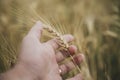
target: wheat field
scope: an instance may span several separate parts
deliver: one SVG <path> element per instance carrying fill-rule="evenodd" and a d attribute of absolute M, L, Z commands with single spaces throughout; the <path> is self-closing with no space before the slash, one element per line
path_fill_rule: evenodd
<path fill-rule="evenodd" d="M 84 54 L 86 58 L 82 64 L 80 64 L 81 74 L 83 75 L 84 79 L 85 80 L 120 80 L 120 57 L 119 59 L 120 53 L 120 10 L 120 1 L 118 0 L 0 0 L 0 73 L 4 72 L 13 67 L 17 60 L 18 52 L 19 47 L 22 40 L 29 30 L 35 23 L 35 22 L 39 20 L 43 22 L 43 23 L 47 25 L 51 25 L 57 31 L 61 34 L 71 34 L 75 37 L 75 41 L 71 44 L 75 44 L 78 48 L 78 52 L 80 52 Z M 74 70 L 63 76 L 63 79 L 73 76 L 79 72 L 75 68 Z M 52 37 L 49 36 L 51 35 L 44 35 L 42 39 L 45 41 Z"/>

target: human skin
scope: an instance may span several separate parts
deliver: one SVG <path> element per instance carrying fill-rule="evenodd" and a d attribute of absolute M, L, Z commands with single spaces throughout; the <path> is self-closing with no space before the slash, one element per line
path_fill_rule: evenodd
<path fill-rule="evenodd" d="M 21 45 L 20 52 L 17 64 L 13 68 L 6 72 L 2 74 L 1 73 L 0 80 L 62 80 L 61 74 L 62 75 L 63 75 L 71 70 L 75 68 L 75 67 L 72 61 L 70 61 L 64 64 L 60 65 L 57 64 L 62 61 L 67 57 L 63 55 L 66 52 L 61 52 L 56 50 L 60 47 L 56 42 L 58 40 L 54 39 L 50 40 L 44 43 L 41 43 L 40 40 L 42 33 L 43 29 L 43 25 L 39 20 L 31 29 L 28 33 L 24 38 Z M 75 56 L 74 56 L 76 63 L 81 63 L 84 58 L 83 55 L 79 54 Z M 66 42 L 70 42 L 74 40 L 73 36 L 69 35 L 63 35 L 64 40 L 66 40 Z M 72 45 L 69 48 L 69 50 L 71 54 L 75 53 L 77 49 L 76 46 Z M 82 80 L 82 78 L 80 74 L 76 74 L 78 75 L 66 80 Z M 60 74 L 59 70 L 60 68 L 62 72 Z"/>

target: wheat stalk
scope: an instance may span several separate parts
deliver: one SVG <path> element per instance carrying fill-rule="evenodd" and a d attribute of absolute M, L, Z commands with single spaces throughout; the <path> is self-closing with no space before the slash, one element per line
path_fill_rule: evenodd
<path fill-rule="evenodd" d="M 69 44 L 65 41 L 60 33 L 59 33 L 54 29 L 50 26 L 46 25 L 44 25 L 44 29 L 48 31 L 49 33 L 53 34 L 53 37 L 54 35 L 57 39 L 57 43 L 61 46 L 59 47 L 63 47 L 63 51 L 64 49 L 70 56 L 70 57 L 72 60 L 75 66 L 80 73 L 81 71 L 78 64 L 76 63 L 73 57 L 70 53 L 68 49 L 69 48 Z"/>

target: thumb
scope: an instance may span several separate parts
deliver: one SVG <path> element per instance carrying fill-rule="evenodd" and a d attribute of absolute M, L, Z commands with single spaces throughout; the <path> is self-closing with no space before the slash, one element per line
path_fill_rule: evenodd
<path fill-rule="evenodd" d="M 40 38 L 42 33 L 43 27 L 43 26 L 42 22 L 38 21 L 36 23 L 31 29 L 28 34 L 29 35 L 31 35 L 37 37 L 39 40 Z"/>

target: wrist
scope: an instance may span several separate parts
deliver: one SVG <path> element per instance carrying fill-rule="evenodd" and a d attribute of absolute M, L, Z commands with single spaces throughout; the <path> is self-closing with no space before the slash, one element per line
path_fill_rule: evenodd
<path fill-rule="evenodd" d="M 1 76 L 2 79 L 0 80 L 34 80 L 35 79 L 36 80 L 36 76 L 35 78 L 34 74 L 31 74 L 33 73 L 29 71 L 31 70 L 27 69 L 27 66 L 23 65 L 25 64 L 19 63 L 17 64 L 16 65 L 14 68 L 3 74 Z"/>

